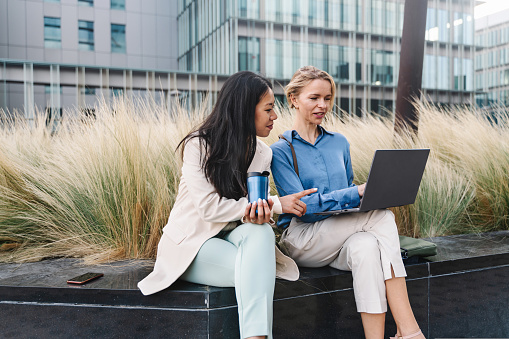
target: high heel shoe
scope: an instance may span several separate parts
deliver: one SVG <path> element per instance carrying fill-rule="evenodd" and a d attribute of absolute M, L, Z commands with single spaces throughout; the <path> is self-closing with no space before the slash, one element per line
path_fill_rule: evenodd
<path fill-rule="evenodd" d="M 410 339 L 415 337 L 423 333 L 422 332 L 419 328 L 419 331 L 416 332 L 412 334 L 405 336 L 399 336 L 395 335 L 394 337 L 390 337 L 390 339 Z"/>

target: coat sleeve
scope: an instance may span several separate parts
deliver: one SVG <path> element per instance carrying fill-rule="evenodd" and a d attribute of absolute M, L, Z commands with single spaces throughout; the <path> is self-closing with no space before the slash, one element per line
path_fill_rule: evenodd
<path fill-rule="evenodd" d="M 201 167 L 200 156 L 200 144 L 198 138 L 193 138 L 185 144 L 182 172 L 183 179 L 185 180 L 191 200 L 197 212 L 204 221 L 211 222 L 226 222 L 235 221 L 241 219 L 244 214 L 248 201 L 245 197 L 238 200 L 225 198 L 220 196 L 213 185 L 207 179 Z"/>

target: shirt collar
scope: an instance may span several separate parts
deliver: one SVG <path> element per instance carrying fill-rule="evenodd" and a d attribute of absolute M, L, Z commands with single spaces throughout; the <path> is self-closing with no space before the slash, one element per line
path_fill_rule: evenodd
<path fill-rule="evenodd" d="M 283 136 L 291 142 L 292 142 L 294 137 L 297 136 L 302 140 L 303 140 L 298 134 L 296 130 L 288 130 L 283 133 Z M 333 135 L 333 133 L 328 131 L 321 126 L 322 125 L 317 125 L 318 130 L 319 128 L 320 133 L 317 139 L 317 141 L 322 138 L 324 134 Z"/>

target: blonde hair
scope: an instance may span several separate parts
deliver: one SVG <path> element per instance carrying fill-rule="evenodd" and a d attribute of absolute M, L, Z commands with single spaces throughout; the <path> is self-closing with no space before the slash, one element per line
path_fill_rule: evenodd
<path fill-rule="evenodd" d="M 294 74 L 290 82 L 285 88 L 285 94 L 288 102 L 291 108 L 295 108 L 292 102 L 291 97 L 297 97 L 301 93 L 302 89 L 308 85 L 312 81 L 318 79 L 322 79 L 330 82 L 331 86 L 331 102 L 333 103 L 335 98 L 336 86 L 332 76 L 328 74 L 328 73 L 313 66 L 304 66 L 297 70 Z M 329 111 L 334 107 L 330 106 Z"/>

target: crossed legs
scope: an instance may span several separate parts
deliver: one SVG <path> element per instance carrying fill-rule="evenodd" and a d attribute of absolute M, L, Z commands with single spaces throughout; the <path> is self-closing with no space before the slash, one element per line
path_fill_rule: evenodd
<path fill-rule="evenodd" d="M 406 275 L 399 250 L 399 240 L 393 214 L 387 210 L 380 210 L 363 214 L 359 213 L 330 218 L 314 223 L 292 222 L 288 230 L 283 233 L 282 242 L 289 251 L 291 256 L 299 265 L 309 267 L 318 267 L 327 265 L 342 270 L 352 271 L 355 298 L 357 306 L 357 310 L 361 315 L 366 338 L 383 338 L 385 329 L 385 316 L 388 302 L 397 325 L 398 335 L 407 336 L 417 332 L 419 328 L 412 311 L 409 301 L 404 276 Z"/>
<path fill-rule="evenodd" d="M 385 281 L 386 288 L 387 300 L 397 326 L 397 337 L 404 337 L 415 333 L 419 331 L 419 327 L 412 311 L 408 297 L 406 286 L 405 278 L 401 277 L 400 278 L 392 277 L 394 278 Z M 385 330 L 385 313 L 378 314 L 366 313 L 362 312 L 361 317 L 366 339 L 376 338 L 383 338 Z M 424 338 L 423 333 L 414 338 Z"/>

